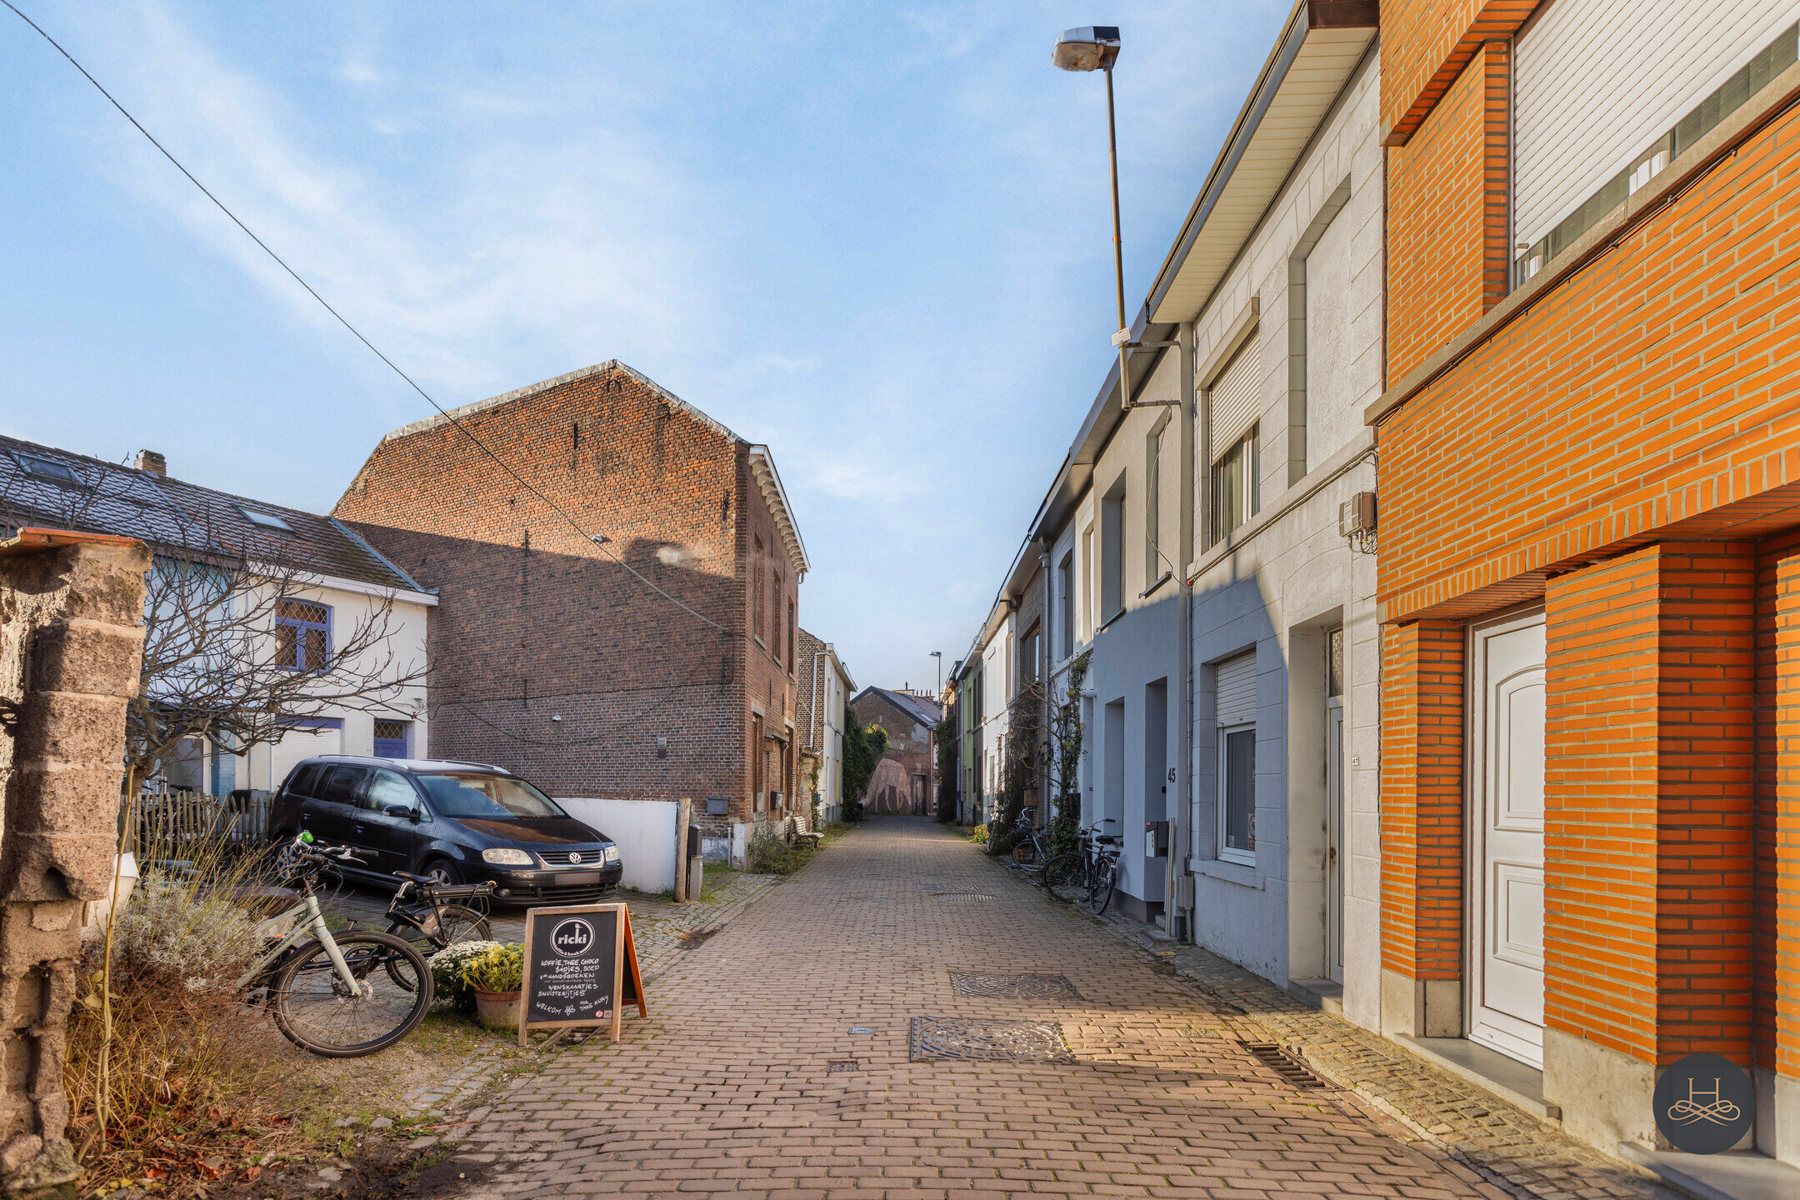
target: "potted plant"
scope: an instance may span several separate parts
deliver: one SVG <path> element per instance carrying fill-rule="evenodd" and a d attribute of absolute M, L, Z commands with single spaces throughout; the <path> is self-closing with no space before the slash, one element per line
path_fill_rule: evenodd
<path fill-rule="evenodd" d="M 469 1012 L 474 1010 L 474 996 L 463 976 L 463 969 L 468 960 L 489 950 L 500 947 L 502 943 L 489 939 L 456 943 L 429 956 L 428 961 L 434 979 L 434 993 L 439 1001 L 447 1003 L 458 1011 Z"/>
<path fill-rule="evenodd" d="M 465 958 L 462 965 L 462 978 L 465 985 L 474 995 L 478 1023 L 489 1029 L 506 1030 L 518 1028 L 518 1010 L 524 970 L 523 947 L 519 942 L 493 945 Z"/>

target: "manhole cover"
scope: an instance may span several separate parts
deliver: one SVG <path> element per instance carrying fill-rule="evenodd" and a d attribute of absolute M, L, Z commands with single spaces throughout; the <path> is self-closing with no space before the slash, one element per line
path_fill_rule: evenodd
<path fill-rule="evenodd" d="M 857 1061 L 853 1059 L 828 1060 L 827 1073 L 832 1074 L 858 1071 L 859 1067 Z"/>
<path fill-rule="evenodd" d="M 1082 999 L 1075 987 L 1064 976 L 1040 974 L 992 974 L 951 972 L 950 976 L 954 993 L 958 995 L 1008 999 L 1046 1000 L 1069 999 L 1077 1000 Z"/>
<path fill-rule="evenodd" d="M 1321 1089 L 1329 1086 L 1326 1081 L 1317 1076 L 1303 1063 L 1274 1043 L 1239 1042 L 1247 1052 L 1295 1087 L 1305 1089 Z"/>
<path fill-rule="evenodd" d="M 1076 1061 L 1068 1047 L 1059 1024 L 1051 1022 L 952 1019 L 915 1016 L 911 1021 L 910 1058 L 914 1061 L 952 1060 L 1070 1063 Z"/>

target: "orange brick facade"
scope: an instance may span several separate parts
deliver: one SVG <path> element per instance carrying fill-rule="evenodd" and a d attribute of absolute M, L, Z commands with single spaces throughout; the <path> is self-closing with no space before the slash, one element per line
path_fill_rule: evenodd
<path fill-rule="evenodd" d="M 1376 409 L 1381 523 L 1378 593 L 1384 627 L 1382 792 L 1384 972 L 1419 988 L 1465 985 L 1469 972 L 1466 723 L 1467 620 L 1528 603 L 1544 606 L 1544 1008 L 1546 1093 L 1572 1054 L 1653 1072 L 1688 1053 L 1711 1050 L 1785 1080 L 1800 1080 L 1800 533 L 1800 357 L 1791 350 L 1800 311 L 1800 106 L 1772 86 L 1738 125 L 1671 166 L 1656 195 L 1521 289 L 1508 290 L 1510 39 L 1535 5 L 1421 0 L 1383 6 L 1383 114 L 1388 146 L 1387 396 Z M 1650 1136 L 1607 1125 L 1603 1140 Z"/>

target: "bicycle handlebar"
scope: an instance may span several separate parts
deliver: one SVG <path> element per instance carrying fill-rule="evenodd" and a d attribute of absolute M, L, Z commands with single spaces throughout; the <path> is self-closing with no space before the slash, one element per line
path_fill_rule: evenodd
<path fill-rule="evenodd" d="M 361 857 L 356 850 L 348 846 L 332 846 L 318 843 L 308 831 L 303 831 L 294 838 L 292 845 L 297 855 L 308 860 L 323 863 L 346 863 L 358 865 L 367 865 L 367 860 Z"/>

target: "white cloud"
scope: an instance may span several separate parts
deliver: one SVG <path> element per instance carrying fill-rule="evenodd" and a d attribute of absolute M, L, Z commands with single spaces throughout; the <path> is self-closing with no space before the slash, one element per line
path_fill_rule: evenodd
<path fill-rule="evenodd" d="M 560 370 L 613 356 L 624 345 L 655 355 L 676 350 L 683 321 L 705 316 L 714 289 L 706 267 L 708 238 L 724 229 L 692 186 L 635 129 L 586 123 L 576 139 L 565 123 L 517 122 L 492 104 L 469 116 L 461 93 L 435 114 L 441 120 L 476 124 L 460 152 L 435 159 L 428 179 L 379 169 L 337 149 L 269 84 L 228 62 L 160 6 L 146 6 L 133 13 L 138 29 L 104 42 L 131 51 L 101 65 L 123 101 L 180 159 L 274 249 L 402 366 L 448 403 L 517 385 L 520 364 Z M 180 219 L 195 239 L 233 261 L 312 322 L 332 324 L 316 303 L 131 131 L 122 130 L 112 168 L 121 185 Z M 398 132 L 404 121 L 383 113 L 374 126 Z"/>

